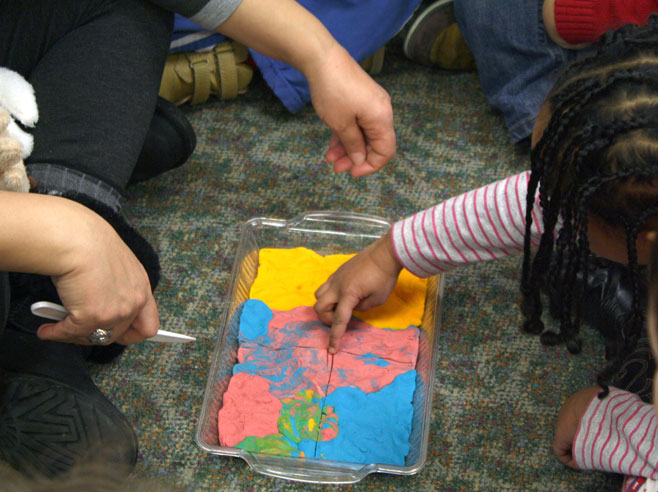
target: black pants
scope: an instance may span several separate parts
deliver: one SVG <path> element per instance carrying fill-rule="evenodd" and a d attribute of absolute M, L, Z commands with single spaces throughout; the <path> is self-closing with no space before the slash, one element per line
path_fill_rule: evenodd
<path fill-rule="evenodd" d="M 0 271 L 0 338 L 6 324 L 9 310 L 9 303 L 10 297 L 9 289 L 8 276 L 7 272 Z"/>
<path fill-rule="evenodd" d="M 34 150 L 26 162 L 29 172 L 45 190 L 83 192 L 116 209 L 120 206 L 121 195 L 133 171 L 152 118 L 173 28 L 173 15 L 143 0 L 0 0 L 0 65 L 20 73 L 34 87 L 39 113 L 39 120 L 35 128 L 29 130 L 34 136 Z M 6 274 L 0 271 L 0 333 L 5 324 L 8 310 L 9 291 Z"/>
<path fill-rule="evenodd" d="M 115 208 L 132 173 L 153 115 L 163 69 L 171 37 L 173 15 L 144 0 L 0 0 L 0 64 L 23 75 L 34 86 L 39 112 L 39 123 L 30 131 L 34 136 L 34 150 L 26 162 L 30 173 L 41 185 L 63 191 L 82 191 L 93 196 L 95 191 L 109 195 L 96 197 Z M 113 198 L 117 203 L 107 203 Z"/>

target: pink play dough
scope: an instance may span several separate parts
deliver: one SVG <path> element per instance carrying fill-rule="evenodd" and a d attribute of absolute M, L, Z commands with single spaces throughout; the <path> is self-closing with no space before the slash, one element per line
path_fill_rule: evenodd
<path fill-rule="evenodd" d="M 218 426 L 223 430 L 220 434 L 220 442 L 222 446 L 232 447 L 238 444 L 247 436 L 265 437 L 265 436 L 278 433 L 277 422 L 282 406 L 281 402 L 269 393 L 269 382 L 262 378 L 246 373 L 242 373 L 232 376 L 228 388 L 224 395 L 223 407 L 218 414 Z"/>
<path fill-rule="evenodd" d="M 325 395 L 342 386 L 354 386 L 367 393 L 377 391 L 389 384 L 399 375 L 415 368 L 418 351 L 418 330 L 413 327 L 402 330 L 383 330 L 353 319 L 341 342 L 341 348 L 332 360 L 327 351 L 330 328 L 320 321 L 312 307 L 302 306 L 288 311 L 272 310 L 273 317 L 268 326 L 267 344 L 263 345 L 261 339 L 243 341 L 238 351 L 239 371 L 255 373 L 271 381 L 268 391 L 278 398 L 290 397 L 300 391 L 311 390 Z M 329 383 L 328 376 L 333 366 L 333 374 Z"/>

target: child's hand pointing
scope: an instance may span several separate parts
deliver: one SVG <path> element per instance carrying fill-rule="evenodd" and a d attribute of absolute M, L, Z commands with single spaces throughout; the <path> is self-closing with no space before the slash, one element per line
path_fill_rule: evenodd
<path fill-rule="evenodd" d="M 365 311 L 381 305 L 386 301 L 393 290 L 402 267 L 394 253 L 389 233 L 369 246 L 334 272 L 325 283 L 320 286 L 315 293 L 317 301 L 314 308 L 320 320 L 331 326 L 330 342 L 328 350 L 330 354 L 336 353 L 340 345 L 340 340 L 345 332 L 353 310 Z"/>

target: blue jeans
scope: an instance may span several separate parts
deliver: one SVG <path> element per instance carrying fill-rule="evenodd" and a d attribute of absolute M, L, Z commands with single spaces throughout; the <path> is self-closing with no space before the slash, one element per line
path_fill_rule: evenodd
<path fill-rule="evenodd" d="M 501 111 L 512 141 L 516 143 L 530 136 L 539 110 L 551 89 L 561 67 L 585 53 L 588 50 L 567 50 L 554 43 L 549 37 L 542 20 L 542 0 L 455 0 L 454 7 L 458 24 L 467 44 L 474 55 L 483 91 L 490 105 Z"/>

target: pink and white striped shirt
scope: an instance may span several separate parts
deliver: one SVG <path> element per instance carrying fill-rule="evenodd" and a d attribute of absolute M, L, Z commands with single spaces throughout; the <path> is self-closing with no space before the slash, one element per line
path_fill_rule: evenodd
<path fill-rule="evenodd" d="M 452 198 L 394 224 L 392 231 L 393 244 L 397 257 L 405 268 L 422 278 L 475 262 L 498 258 L 522 251 L 525 232 L 525 219 L 527 186 L 530 174 L 529 170 Z M 653 406 L 642 402 L 639 396 L 611 387 L 610 395 L 603 400 L 593 399 L 580 423 L 573 447 L 573 453 L 579 468 L 613 472 L 627 475 L 623 492 L 658 492 L 658 465 L 657 420 Z M 531 244 L 536 244 L 541 235 L 542 215 L 537 193 L 532 212 Z"/>
<path fill-rule="evenodd" d="M 658 427 L 656 414 L 653 405 L 645 403 L 637 395 L 610 386 L 610 394 L 602 400 L 595 396 L 590 403 L 581 419 L 573 442 L 572 453 L 578 467 L 587 470 L 599 470 L 627 475 L 622 490 L 626 492 L 638 491 L 647 492 L 658 490 L 658 445 L 656 441 Z"/>
<path fill-rule="evenodd" d="M 525 217 L 527 188 L 530 172 L 526 171 L 457 196 L 396 223 L 392 227 L 393 245 L 397 256 L 402 265 L 417 276 L 427 277 L 470 263 L 498 258 L 522 251 L 526 224 Z M 533 209 L 533 221 L 531 233 L 531 243 L 536 244 L 541 234 L 541 209 L 537 195 Z"/>

